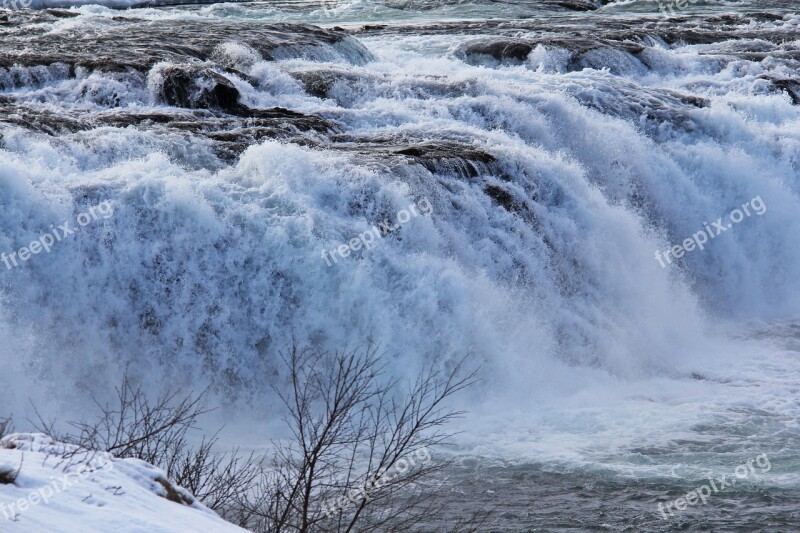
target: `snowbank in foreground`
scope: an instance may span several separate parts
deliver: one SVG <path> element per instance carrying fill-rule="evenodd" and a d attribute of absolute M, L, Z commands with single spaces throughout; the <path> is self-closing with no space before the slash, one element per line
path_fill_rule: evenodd
<path fill-rule="evenodd" d="M 115 458 L 107 453 L 86 452 L 73 446 L 55 442 L 45 435 L 15 433 L 0 440 L 0 532 L 70 532 L 81 533 L 94 532 L 113 533 L 140 532 L 196 532 L 233 533 L 246 531 L 224 521 L 185 490 L 170 483 L 163 471 L 140 460 Z"/>

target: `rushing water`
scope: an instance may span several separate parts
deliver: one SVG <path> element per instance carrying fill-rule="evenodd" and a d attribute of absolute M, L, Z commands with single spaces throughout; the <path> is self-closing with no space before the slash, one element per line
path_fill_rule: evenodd
<path fill-rule="evenodd" d="M 155 388 L 210 386 L 232 414 L 260 404 L 274 372 L 275 354 L 295 338 L 329 349 L 370 340 L 380 343 L 395 375 L 410 375 L 431 359 L 446 364 L 469 353 L 484 381 L 462 403 L 470 412 L 453 447 L 438 453 L 458 459 L 432 495 L 446 503 L 448 515 L 433 518 L 429 528 L 482 506 L 495 509 L 486 530 L 798 531 L 800 344 L 800 248 L 800 18 L 792 1 L 698 2 L 665 17 L 657 3 L 635 1 L 603 6 L 591 0 L 259 2 L 110 9 L 125 2 L 67 8 L 71 0 L 34 0 L 34 10 L 11 9 L 0 27 L 0 250 L 10 254 L 106 200 L 114 209 L 16 266 L 0 265 L 0 351 L 5 362 L 0 402 L 22 413 L 28 398 L 57 405 L 93 392 L 104 395 L 125 371 Z M 667 521 L 659 517 L 657 502 L 666 503 L 764 453 L 771 464 Z M 751 208 L 741 221 L 662 267 L 656 256 L 746 204 Z M 387 219 L 395 226 L 366 247 L 339 248 Z"/>

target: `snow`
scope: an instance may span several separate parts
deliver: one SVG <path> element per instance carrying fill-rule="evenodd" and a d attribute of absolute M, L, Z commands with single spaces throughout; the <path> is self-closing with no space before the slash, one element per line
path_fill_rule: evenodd
<path fill-rule="evenodd" d="M 0 532 L 89 533 L 93 532 L 136 533 L 199 532 L 230 533 L 247 531 L 225 521 L 198 501 L 187 491 L 168 482 L 164 471 L 138 459 L 120 459 L 103 452 L 88 452 L 74 446 L 57 442 L 43 434 L 15 433 L 0 439 Z M 7 482 L 16 475 L 12 484 Z"/>

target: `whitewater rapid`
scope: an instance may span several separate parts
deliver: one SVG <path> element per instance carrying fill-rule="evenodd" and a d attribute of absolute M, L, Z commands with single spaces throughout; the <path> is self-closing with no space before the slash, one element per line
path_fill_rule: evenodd
<path fill-rule="evenodd" d="M 800 311 L 800 251 L 793 243 L 800 229 L 800 83 L 797 79 L 800 21 L 782 2 L 698 7 L 695 16 L 668 20 L 642 2 L 577 14 L 551 7 L 538 14 L 522 1 L 504 11 L 478 2 L 443 2 L 428 12 L 352 1 L 324 11 L 287 2 L 115 10 L 100 6 L 12 12 L 0 35 L 0 171 L 0 251 L 14 251 L 89 206 L 110 201 L 115 214 L 81 230 L 73 240 L 0 275 L 0 353 L 5 362 L 0 403 L 24 414 L 34 390 L 50 389 L 55 407 L 94 392 L 102 395 L 127 372 L 154 389 L 210 387 L 228 412 L 263 411 L 278 354 L 295 338 L 324 349 L 379 342 L 393 374 L 407 377 L 432 360 L 444 367 L 466 355 L 481 368 L 482 383 L 464 405 L 471 412 L 459 443 L 461 453 L 512 460 L 599 464 L 625 474 L 670 475 L 678 462 L 702 468 L 723 468 L 684 442 L 722 438 L 734 450 L 762 449 L 775 423 L 786 429 L 800 412 L 796 401 L 797 351 L 793 321 Z M 767 208 L 664 269 L 654 256 L 758 195 Z M 329 267 L 321 256 L 424 198 L 432 209 Z M 650 445 L 671 451 L 642 459 Z M 155 35 L 159 45 L 142 48 Z"/>

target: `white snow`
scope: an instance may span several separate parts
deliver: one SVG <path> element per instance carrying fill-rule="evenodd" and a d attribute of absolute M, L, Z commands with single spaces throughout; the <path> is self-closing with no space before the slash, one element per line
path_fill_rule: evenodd
<path fill-rule="evenodd" d="M 105 452 L 87 452 L 74 446 L 57 442 L 42 434 L 15 433 L 0 439 L 0 481 L 0 521 L 0 532 L 88 533 L 93 532 L 135 533 L 198 532 L 231 533 L 246 531 L 226 522 L 198 501 L 187 491 L 168 482 L 165 472 L 141 460 L 116 458 Z M 16 475 L 13 483 L 8 483 L 9 471 L 12 478 Z"/>

